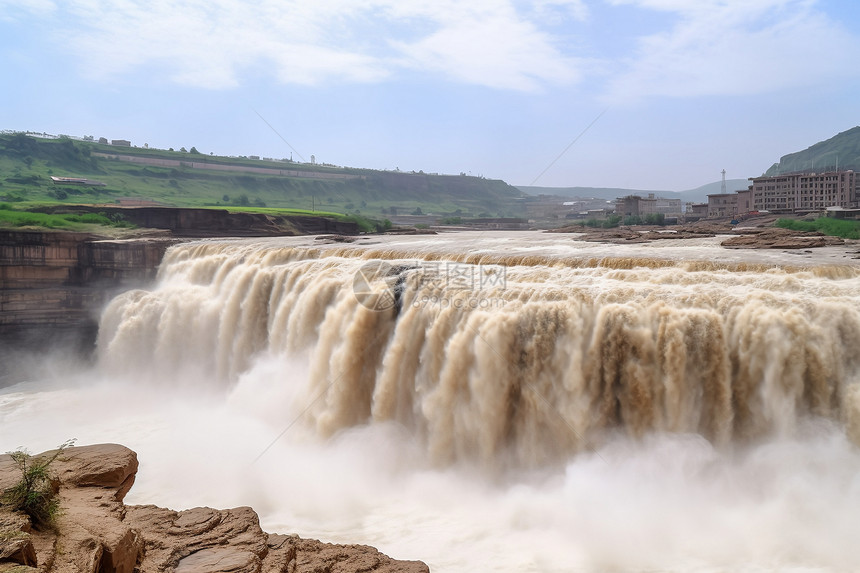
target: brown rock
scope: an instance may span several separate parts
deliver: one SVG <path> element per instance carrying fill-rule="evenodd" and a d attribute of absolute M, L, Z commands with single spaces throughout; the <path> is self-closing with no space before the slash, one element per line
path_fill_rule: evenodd
<path fill-rule="evenodd" d="M 229 573 L 252 572 L 260 570 L 260 561 L 257 555 L 251 552 L 230 548 L 215 547 L 200 550 L 180 560 L 174 571 L 178 573 Z"/>
<path fill-rule="evenodd" d="M 727 239 L 721 243 L 722 246 L 732 248 L 781 249 L 803 249 L 843 244 L 844 240 L 837 237 L 826 236 L 817 232 L 806 233 L 775 227 L 763 228 L 742 229 L 745 234 Z"/>
<path fill-rule="evenodd" d="M 139 566 L 140 572 L 170 570 L 185 561 L 184 570 L 189 571 L 192 564 L 212 564 L 220 562 L 229 563 L 231 568 L 224 571 L 238 571 L 259 572 L 261 562 L 267 553 L 268 536 L 260 528 L 257 515 L 252 509 L 247 507 L 228 510 L 216 510 L 209 508 L 196 508 L 180 512 L 153 506 L 128 506 L 126 516 L 126 523 L 144 532 L 145 538 L 144 557 Z M 185 560 L 196 554 L 189 562 Z M 238 562 L 245 564 L 239 568 Z"/>
<path fill-rule="evenodd" d="M 0 510 L 0 563 L 6 561 L 27 566 L 35 566 L 37 562 L 36 553 L 30 534 L 31 530 L 29 520 L 23 515 Z"/>
<path fill-rule="evenodd" d="M 617 244 L 645 243 L 657 240 L 687 239 L 712 237 L 719 233 L 730 233 L 730 228 L 715 225 L 709 226 L 695 226 L 691 225 L 679 226 L 674 226 L 670 228 L 638 226 L 633 227 L 599 228 L 591 228 L 575 225 L 547 231 L 557 233 L 580 233 L 576 240 L 592 242 L 601 242 Z"/>
<path fill-rule="evenodd" d="M 295 541 L 299 537 L 279 534 L 269 534 L 267 542 L 268 551 L 263 561 L 261 569 L 261 573 L 295 573 L 295 567 L 297 554 Z M 292 570 L 289 568 L 292 564 Z"/>
<path fill-rule="evenodd" d="M 93 486 L 73 486 L 77 477 L 64 471 L 64 478 L 73 478 L 62 483 L 59 494 L 61 511 L 55 522 L 54 544 L 46 544 L 44 549 L 39 551 L 39 562 L 53 561 L 52 571 L 82 571 L 96 573 L 132 573 L 141 558 L 144 544 L 141 532 L 125 523 L 125 506 L 115 498 L 118 490 Z M 92 480 L 101 483 L 118 478 L 114 476 Z M 63 547 L 63 551 L 56 551 L 57 546 Z M 87 474 L 88 482 L 94 474 Z"/>
<path fill-rule="evenodd" d="M 0 573 L 39 573 L 39 569 L 33 567 L 18 565 L 14 563 L 8 562 L 6 563 L 0 562 Z"/>
<path fill-rule="evenodd" d="M 114 444 L 101 444 L 85 447 L 68 447 L 52 466 L 62 483 L 77 486 L 90 486 L 117 489 L 116 500 L 120 502 L 131 487 L 139 465 L 136 453 L 122 445 Z"/>
<path fill-rule="evenodd" d="M 394 560 L 379 552 L 375 548 L 361 545 L 338 545 L 325 543 L 315 540 L 295 538 L 296 552 L 296 566 L 295 573 L 348 573 L 359 572 L 390 573 L 429 573 L 429 568 L 423 562 L 415 561 L 400 561 Z"/>
<path fill-rule="evenodd" d="M 424 563 L 393 560 L 371 547 L 358 545 L 334 545 L 290 535 L 269 535 L 260 528 L 258 516 L 251 508 L 243 507 L 226 510 L 200 508 L 178 511 L 151 506 L 125 506 L 121 500 L 132 484 L 138 465 L 136 453 L 115 443 L 69 448 L 50 466 L 58 477 L 61 512 L 52 531 L 31 531 L 28 517 L 0 508 L 0 573 L 26 571 L 31 566 L 53 573 L 157 573 L 172 571 L 181 573 L 358 573 L 430 572 Z M 0 456 L 0 484 L 12 485 L 20 478 L 20 472 L 8 456 Z"/>

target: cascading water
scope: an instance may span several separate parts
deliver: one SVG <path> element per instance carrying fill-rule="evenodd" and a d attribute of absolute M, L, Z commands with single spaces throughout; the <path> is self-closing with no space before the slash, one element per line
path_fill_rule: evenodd
<path fill-rule="evenodd" d="M 466 255 L 462 243 L 440 249 L 447 236 L 392 245 L 316 245 L 299 239 L 214 241 L 174 246 L 162 263 L 156 288 L 128 292 L 114 299 L 102 315 L 97 370 L 0 394 L 0 421 L 5 429 L 44 440 L 44 449 L 74 435 L 82 442 L 119 441 L 139 451 L 143 468 L 128 501 L 171 506 L 253 504 L 269 531 L 292 531 L 335 541 L 369 543 L 396 557 L 424 559 L 434 571 L 806 571 L 847 571 L 860 567 L 855 531 L 860 502 L 860 421 L 860 267 L 841 264 L 791 265 L 761 258 L 744 262 L 705 245 L 677 263 L 659 249 L 552 250 L 516 238 Z M 61 428 L 48 436 L 45 420 Z"/>
<path fill-rule="evenodd" d="M 850 267 L 810 270 L 700 268 L 651 260 L 605 260 L 567 265 L 563 261 L 533 258 L 523 265 L 486 257 L 477 264 L 423 259 L 421 253 L 388 253 L 358 249 L 304 249 L 225 243 L 175 247 L 165 258 L 156 291 L 133 291 L 116 298 L 106 310 L 99 335 L 100 360 L 105 367 L 120 374 L 157 371 L 177 384 L 189 369 L 196 370 L 191 378 L 233 384 L 260 353 L 277 356 L 307 352 L 311 375 L 304 400 L 312 405 L 308 418 L 324 436 L 361 424 L 394 420 L 416 433 L 434 462 L 477 461 L 484 465 L 544 466 L 600 443 L 610 430 L 638 437 L 657 431 L 699 433 L 717 445 L 791 433 L 803 417 L 816 415 L 853 425 L 858 407 L 856 388 L 860 380 L 860 273 Z M 369 268 L 368 257 L 389 256 L 389 272 L 362 284 L 380 292 L 356 293 L 354 279 Z M 369 305 L 361 296 L 390 296 L 397 285 L 397 305 Z"/>

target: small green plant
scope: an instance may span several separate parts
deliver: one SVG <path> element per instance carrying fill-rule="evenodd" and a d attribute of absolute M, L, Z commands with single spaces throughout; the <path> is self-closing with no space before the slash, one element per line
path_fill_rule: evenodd
<path fill-rule="evenodd" d="M 50 466 L 62 453 L 65 449 L 73 445 L 75 440 L 71 439 L 65 442 L 47 456 L 34 458 L 23 448 L 9 454 L 22 474 L 19 482 L 3 491 L 0 497 L 0 504 L 8 506 L 14 511 L 20 511 L 28 515 L 36 528 L 52 527 L 55 518 L 59 511 L 58 488 L 57 481 L 51 474 L 49 470 Z"/>

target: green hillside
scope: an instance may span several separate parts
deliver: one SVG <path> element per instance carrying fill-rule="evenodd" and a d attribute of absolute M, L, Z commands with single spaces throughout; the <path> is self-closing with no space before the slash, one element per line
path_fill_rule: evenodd
<path fill-rule="evenodd" d="M 847 169 L 860 170 L 860 126 L 857 126 L 824 141 L 819 142 L 802 151 L 792 153 L 782 156 L 779 162 L 774 164 L 766 171 L 765 175 L 771 176 L 783 173 L 802 171 L 814 171 L 834 170 L 838 164 L 839 169 Z"/>
<path fill-rule="evenodd" d="M 520 191 L 502 181 L 462 175 L 453 176 L 394 172 L 315 165 L 293 162 L 221 157 L 194 153 L 112 146 L 63 138 L 50 140 L 20 134 L 0 135 L 0 202 L 25 205 L 48 202 L 61 203 L 131 204 L 141 201 L 180 207 L 235 207 L 297 209 L 352 214 L 381 218 L 413 212 L 470 216 L 520 216 Z M 52 182 L 51 176 L 92 180 L 105 185 L 81 185 Z M 116 156 L 132 156 L 134 161 L 117 159 Z"/>

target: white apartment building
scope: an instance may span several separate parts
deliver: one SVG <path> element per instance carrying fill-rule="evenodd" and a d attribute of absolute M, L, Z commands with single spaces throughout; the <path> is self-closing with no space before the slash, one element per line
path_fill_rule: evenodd
<path fill-rule="evenodd" d="M 802 211 L 818 211 L 829 207 L 860 208 L 860 178 L 852 169 L 819 173 L 793 173 L 782 175 L 751 178 L 751 211 L 767 211 L 777 213 L 784 213 Z"/>

